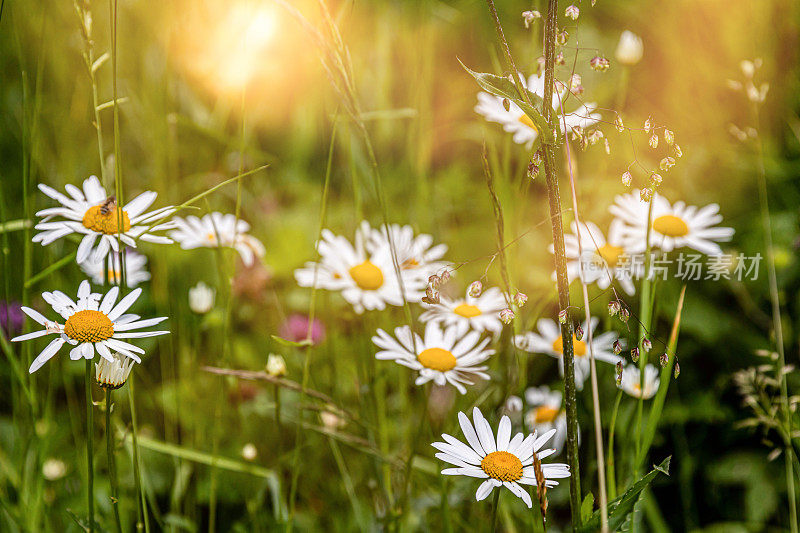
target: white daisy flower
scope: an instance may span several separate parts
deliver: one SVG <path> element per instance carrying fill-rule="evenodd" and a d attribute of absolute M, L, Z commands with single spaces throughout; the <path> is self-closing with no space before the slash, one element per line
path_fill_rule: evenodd
<path fill-rule="evenodd" d="M 540 133 L 533 122 L 515 103 L 511 102 L 507 112 L 503 104 L 503 98 L 484 92 L 478 92 L 478 103 L 474 109 L 477 113 L 482 115 L 489 121 L 501 124 L 504 130 L 513 134 L 514 143 L 525 145 L 530 149 Z M 560 99 L 565 97 L 568 90 L 564 84 L 558 82 L 559 93 L 553 95 L 553 107 L 556 111 L 561 127 L 565 125 L 570 132 L 577 127 L 584 129 L 598 122 L 601 118 L 601 114 L 593 112 L 598 108 L 595 103 L 585 104 L 562 117 L 560 113 Z M 531 75 L 527 81 L 520 75 L 523 86 L 527 86 L 528 90 L 543 98 L 544 92 L 544 76 Z"/>
<path fill-rule="evenodd" d="M 97 286 L 106 283 L 114 285 L 120 285 L 122 276 L 120 254 L 116 252 L 112 252 L 105 257 L 96 261 L 91 256 L 85 261 L 79 264 L 84 273 L 88 275 Z M 124 257 L 126 283 L 129 288 L 133 288 L 145 281 L 152 277 L 146 268 L 147 257 L 132 250 L 125 250 Z"/>
<path fill-rule="evenodd" d="M 171 239 L 155 233 L 175 227 L 172 221 L 158 223 L 175 212 L 174 207 L 164 207 L 145 214 L 145 210 L 156 200 L 157 193 L 150 191 L 144 192 L 119 209 L 114 197 L 108 195 L 96 176 L 91 176 L 83 182 L 83 190 L 71 184 L 64 186 L 70 198 L 43 183 L 38 186 L 43 193 L 59 202 L 62 206 L 41 210 L 35 215 L 45 217 L 34 228 L 42 231 L 33 237 L 33 241 L 46 245 L 72 233 L 85 234 L 78 248 L 76 261 L 82 263 L 91 257 L 94 262 L 104 258 L 110 250 L 118 252 L 120 247 L 118 239 L 128 246 L 136 247 L 136 240 L 157 243 L 172 243 Z M 120 210 L 122 214 L 122 228 L 118 227 Z M 55 217 L 61 217 L 66 220 L 51 221 Z"/>
<path fill-rule="evenodd" d="M 631 396 L 636 398 L 651 399 L 656 393 L 659 386 L 659 370 L 653 365 L 647 364 L 644 371 L 644 388 L 642 391 L 641 373 L 637 365 L 631 364 L 623 368 L 621 384 L 617 386 Z"/>
<path fill-rule="evenodd" d="M 556 389 L 552 391 L 546 386 L 528 388 L 525 392 L 526 403 L 532 408 L 525 415 L 526 424 L 529 429 L 542 434 L 555 429 L 555 435 L 552 444 L 558 454 L 562 450 L 567 434 L 566 412 L 562 407 L 562 393 Z"/>
<path fill-rule="evenodd" d="M 537 431 L 525 437 L 522 432 L 511 437 L 512 426 L 510 419 L 506 416 L 501 417 L 496 440 L 493 430 L 477 406 L 473 410 L 473 424 L 463 412 L 458 413 L 459 423 L 468 445 L 446 433 L 441 435 L 446 442 L 436 442 L 431 445 L 440 452 L 434 455 L 439 459 L 456 467 L 442 470 L 443 475 L 459 475 L 485 479 L 476 492 L 476 500 L 481 501 L 488 497 L 495 487 L 505 486 L 515 495 L 522 499 L 528 507 L 532 508 L 532 501 L 528 491 L 520 485 L 537 485 L 536 473 L 533 464 L 533 456 L 535 452 L 540 461 L 554 454 L 556 449 L 543 449 L 544 444 L 555 434 L 556 430 L 551 430 L 538 437 Z M 551 488 L 558 484 L 557 479 L 569 478 L 569 465 L 561 463 L 541 464 L 545 485 Z"/>
<path fill-rule="evenodd" d="M 49 321 L 43 315 L 28 307 L 21 308 L 27 315 L 45 328 L 41 330 L 15 337 L 11 341 L 23 341 L 51 334 L 58 334 L 34 360 L 28 372 L 33 373 L 57 353 L 65 342 L 75 347 L 70 350 L 70 359 L 75 360 L 82 358 L 93 359 L 96 351 L 109 362 L 114 363 L 113 351 L 130 358 L 137 362 L 142 362 L 138 354 L 145 354 L 144 350 L 121 339 L 143 338 L 165 334 L 169 331 L 132 331 L 138 329 L 154 326 L 168 318 L 162 317 L 140 320 L 140 316 L 133 314 L 124 314 L 138 298 L 142 291 L 140 287 L 134 290 L 117 302 L 119 287 L 113 287 L 104 295 L 92 292 L 88 281 L 84 280 L 79 286 L 77 303 L 60 291 L 46 292 L 42 294 L 43 299 L 67 321 L 62 325 L 55 321 Z"/>
<path fill-rule="evenodd" d="M 422 322 L 430 322 L 441 323 L 445 325 L 456 325 L 459 336 L 464 334 L 470 329 L 480 332 L 489 332 L 495 335 L 499 335 L 504 325 L 500 319 L 500 311 L 508 307 L 506 300 L 499 288 L 493 287 L 481 293 L 477 298 L 470 296 L 467 289 L 465 297 L 452 300 L 444 296 L 440 296 L 440 303 L 428 306 L 426 311 L 419 317 Z"/>
<path fill-rule="evenodd" d="M 135 362 L 133 358 L 122 356 L 117 353 L 113 353 L 111 362 L 102 356 L 96 364 L 96 382 L 101 388 L 113 390 L 122 387 L 128 379 Z"/>
<path fill-rule="evenodd" d="M 566 256 L 572 260 L 567 262 L 567 271 L 570 281 L 579 278 L 581 273 L 581 262 L 583 267 L 583 281 L 588 284 L 597 283 L 598 288 L 603 290 L 607 289 L 613 280 L 617 280 L 625 292 L 631 296 L 636 291 L 632 280 L 637 277 L 642 269 L 642 265 L 632 260 L 622 241 L 621 232 L 623 224 L 618 220 L 614 220 L 610 226 L 607 240 L 598 226 L 591 222 L 580 223 L 580 227 L 573 221 L 571 225 L 572 233 L 565 235 L 564 240 Z M 578 230 L 580 230 L 580 247 L 577 236 Z M 553 245 L 550 245 L 550 252 L 553 253 Z"/>
<path fill-rule="evenodd" d="M 413 228 L 409 225 L 390 224 L 390 228 L 392 239 L 392 243 L 395 247 L 398 264 L 402 270 L 415 272 L 427 281 L 429 276 L 449 263 L 440 260 L 447 251 L 447 245 L 443 244 L 433 245 L 433 237 L 428 234 L 420 234 L 415 236 Z M 390 244 L 385 224 L 378 229 L 372 229 L 366 249 L 371 252 L 388 248 Z"/>
<path fill-rule="evenodd" d="M 259 240 L 247 234 L 250 229 L 250 224 L 232 214 L 223 214 L 219 212 L 213 212 L 200 218 L 191 215 L 185 218 L 175 217 L 174 221 L 177 229 L 169 233 L 170 237 L 180 244 L 181 248 L 186 249 L 228 247 L 237 250 L 245 266 L 252 266 L 256 257 L 260 258 L 265 255 L 265 248 Z"/>
<path fill-rule="evenodd" d="M 450 382 L 461 394 L 467 393 L 464 385 L 472 385 L 471 377 L 478 377 L 488 380 L 489 376 L 484 372 L 488 366 L 478 366 L 496 352 L 492 349 L 485 349 L 490 339 L 486 338 L 481 341 L 479 333 L 474 331 L 462 336 L 458 332 L 458 327 L 454 325 L 447 326 L 443 330 L 438 323 L 430 322 L 426 325 L 424 339 L 414 332 L 414 338 L 408 325 L 395 328 L 393 337 L 381 329 L 377 329 L 377 335 L 372 338 L 373 343 L 382 349 L 375 355 L 378 360 L 393 360 L 402 365 L 420 372 L 415 383 L 421 385 L 432 380 L 441 387 Z"/>
<path fill-rule="evenodd" d="M 685 246 L 709 255 L 719 255 L 723 252 L 717 242 L 730 241 L 734 233 L 733 228 L 716 226 L 722 221 L 718 204 L 710 204 L 701 208 L 689 206 L 680 201 L 672 204 L 664 197 L 656 193 L 652 200 L 652 230 L 650 234 L 650 244 L 668 252 Z M 632 252 L 640 252 L 646 249 L 646 238 L 648 214 L 648 203 L 641 201 L 639 190 L 626 194 L 617 196 L 609 211 L 622 221 L 620 236 L 626 247 Z"/>
<path fill-rule="evenodd" d="M 530 332 L 515 336 L 515 345 L 519 348 L 530 353 L 537 353 L 549 355 L 558 358 L 560 371 L 562 375 L 564 371 L 563 360 L 563 345 L 560 327 L 554 320 L 544 318 L 537 322 L 538 333 Z M 587 343 L 589 328 L 585 321 L 582 326 L 585 333 L 582 341 L 573 336 L 575 382 L 578 389 L 582 390 L 584 382 L 590 373 L 590 361 Z M 597 361 L 615 364 L 623 359 L 613 353 L 613 343 L 617 340 L 617 334 L 613 332 L 607 332 L 599 335 L 593 335 L 594 356 Z M 593 317 L 591 321 L 591 329 L 593 333 L 599 322 L 598 317 Z M 624 345 L 624 338 L 619 342 Z"/>
<path fill-rule="evenodd" d="M 317 244 L 317 250 L 320 256 L 320 263 L 309 262 L 302 268 L 295 270 L 295 278 L 300 286 L 307 287 L 315 286 L 328 290 L 341 291 L 342 295 L 354 308 L 357 313 L 361 313 L 365 310 L 382 310 L 387 305 L 403 306 L 405 300 L 411 302 L 419 302 L 424 294 L 428 278 L 419 275 L 418 269 L 400 269 L 404 291 L 402 291 L 395 271 L 390 249 L 387 243 L 377 244 L 371 241 L 374 237 L 374 230 L 364 220 L 355 233 L 354 244 L 326 229 L 322 231 L 321 239 Z"/>

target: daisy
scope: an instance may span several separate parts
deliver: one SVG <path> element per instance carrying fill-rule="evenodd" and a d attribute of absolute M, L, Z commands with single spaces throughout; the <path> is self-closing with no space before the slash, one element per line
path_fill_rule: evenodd
<path fill-rule="evenodd" d="M 730 241 L 734 233 L 733 228 L 716 226 L 722 221 L 718 204 L 710 204 L 701 208 L 689 206 L 680 201 L 673 204 L 657 193 L 653 195 L 650 240 L 651 246 L 656 246 L 667 252 L 685 246 L 709 255 L 719 255 L 723 252 L 717 242 Z M 629 250 L 640 252 L 646 249 L 646 238 L 648 214 L 648 203 L 640 200 L 640 191 L 636 190 L 628 194 L 616 196 L 615 203 L 608 210 L 621 221 L 620 237 Z"/>
<path fill-rule="evenodd" d="M 96 364 L 96 382 L 101 388 L 114 390 L 122 387 L 128 379 L 135 362 L 131 357 L 124 357 L 117 353 L 113 353 L 111 362 L 103 357 Z"/>
<path fill-rule="evenodd" d="M 27 315 L 46 329 L 40 330 L 13 338 L 12 341 L 23 341 L 51 334 L 58 334 L 35 359 L 29 369 L 29 373 L 33 373 L 56 354 L 65 342 L 75 347 L 70 350 L 70 359 L 94 359 L 95 350 L 110 363 L 114 362 L 113 351 L 130 358 L 137 362 L 142 362 L 138 354 L 145 354 L 144 350 L 121 339 L 149 337 L 170 333 L 166 331 L 131 331 L 137 329 L 154 326 L 168 317 L 162 317 L 140 320 L 140 316 L 133 314 L 124 314 L 140 295 L 142 290 L 138 288 L 129 293 L 117 303 L 119 288 L 114 286 L 104 295 L 92 292 L 88 281 L 84 280 L 79 286 L 77 303 L 60 291 L 46 292 L 42 294 L 43 299 L 67 321 L 62 325 L 56 321 L 49 321 L 43 315 L 28 307 L 21 308 Z"/>
<path fill-rule="evenodd" d="M 173 222 L 158 222 L 176 212 L 173 207 L 166 207 L 145 213 L 157 197 L 157 193 L 150 191 L 144 192 L 119 209 L 114 196 L 108 196 L 97 177 L 91 176 L 83 182 L 83 190 L 68 183 L 65 188 L 70 197 L 65 196 L 47 185 L 39 184 L 39 188 L 43 193 L 59 202 L 61 206 L 41 210 L 35 215 L 44 217 L 34 228 L 42 231 L 33 237 L 33 241 L 46 245 L 72 233 L 84 235 L 78 248 L 76 260 L 79 264 L 90 258 L 94 261 L 99 261 L 105 257 L 110 250 L 119 251 L 119 239 L 128 246 L 136 247 L 136 239 L 156 243 L 172 243 L 171 239 L 154 233 L 173 228 Z M 122 228 L 118 227 L 121 210 Z M 61 217 L 66 220 L 51 220 L 56 217 Z"/>
<path fill-rule="evenodd" d="M 630 364 L 623 369 L 621 382 L 618 387 L 631 396 L 638 398 L 649 399 L 653 397 L 657 391 L 659 386 L 659 373 L 657 368 L 651 364 L 647 364 L 644 371 L 644 390 L 642 390 L 641 373 L 638 367 L 634 364 Z"/>
<path fill-rule="evenodd" d="M 515 336 L 515 345 L 519 348 L 530 353 L 537 353 L 549 355 L 558 358 L 560 371 L 563 376 L 563 345 L 560 327 L 556 322 L 550 319 L 540 319 L 537 323 L 538 333 L 530 332 Z M 579 340 L 573 335 L 575 383 L 578 389 L 582 390 L 585 379 L 589 376 L 590 370 L 589 350 L 586 340 Z M 593 337 L 594 358 L 599 361 L 615 364 L 623 359 L 613 353 L 613 344 L 617 337 L 615 332 L 607 332 Z M 593 317 L 591 321 L 591 329 L 593 333 L 599 322 L 599 318 Z M 584 321 L 583 328 L 586 334 L 583 339 L 588 339 L 589 326 Z"/>
<path fill-rule="evenodd" d="M 633 295 L 635 291 L 633 280 L 641 269 L 641 265 L 633 262 L 622 241 L 621 232 L 623 224 L 620 220 L 614 220 L 609 229 L 607 241 L 599 227 L 591 222 L 580 223 L 580 227 L 573 221 L 571 227 L 573 233 L 564 236 L 566 257 L 572 260 L 567 263 L 567 271 L 570 281 L 579 278 L 583 266 L 583 281 L 588 284 L 596 282 L 598 287 L 603 290 L 607 289 L 613 280 L 619 281 L 620 285 L 627 294 Z M 580 247 L 577 234 L 580 229 Z M 550 252 L 553 253 L 553 245 L 550 245 Z"/>
<path fill-rule="evenodd" d="M 385 242 L 376 244 L 374 240 L 374 231 L 365 220 L 355 233 L 354 244 L 326 229 L 321 234 L 321 239 L 317 244 L 317 250 L 320 256 L 320 263 L 309 262 L 302 268 L 295 270 L 295 278 L 300 286 L 307 287 L 316 286 L 327 290 L 340 291 L 345 300 L 352 304 L 356 312 L 360 314 L 365 310 L 383 310 L 386 304 L 400 306 L 406 301 L 420 302 L 427 284 L 427 276 L 420 276 L 417 269 L 401 269 L 402 291 L 394 266 L 390 247 Z"/>
<path fill-rule="evenodd" d="M 447 245 L 443 244 L 433 245 L 433 236 L 426 234 L 414 235 L 413 228 L 409 225 L 392 224 L 389 227 L 399 266 L 403 271 L 414 271 L 426 280 L 433 273 L 447 265 L 448 263 L 440 260 L 447 250 Z M 379 229 L 373 229 L 366 246 L 369 251 L 374 251 L 389 247 L 390 243 L 386 225 L 382 225 Z"/>
<path fill-rule="evenodd" d="M 79 264 L 84 273 L 88 275 L 96 285 L 102 285 L 106 283 L 117 285 L 121 284 L 120 254 L 114 251 L 106 257 L 96 261 L 91 257 Z M 147 257 L 132 250 L 125 250 L 124 257 L 126 283 L 129 288 L 134 288 L 139 284 L 150 279 L 152 275 L 146 270 Z"/>
<path fill-rule="evenodd" d="M 522 499 L 528 507 L 533 507 L 529 493 L 520 485 L 537 485 L 533 454 L 541 460 L 555 453 L 555 449 L 542 449 L 545 444 L 555 434 L 556 430 L 551 430 L 538 437 L 536 432 L 524 437 L 523 433 L 518 433 L 511 439 L 511 421 L 507 416 L 503 416 L 499 425 L 496 440 L 491 426 L 476 406 L 473 410 L 473 424 L 463 412 L 458 413 L 459 423 L 468 445 L 446 433 L 441 435 L 446 442 L 436 442 L 431 445 L 438 450 L 435 457 L 456 467 L 443 469 L 441 473 L 445 475 L 460 475 L 485 479 L 476 492 L 476 500 L 480 501 L 489 496 L 495 487 L 505 486 L 515 495 Z M 558 485 L 557 479 L 569 478 L 569 465 L 561 463 L 541 464 L 545 484 L 548 488 Z"/>
<path fill-rule="evenodd" d="M 488 366 L 478 366 L 496 352 L 492 349 L 485 349 L 490 339 L 486 338 L 480 341 L 480 334 L 474 331 L 462 336 L 458 332 L 458 327 L 454 325 L 447 326 L 443 330 L 438 323 L 430 322 L 426 325 L 424 339 L 414 332 L 414 338 L 408 325 L 395 328 L 393 337 L 381 329 L 377 329 L 377 335 L 372 338 L 373 343 L 382 349 L 375 355 L 378 360 L 393 360 L 402 365 L 420 372 L 415 383 L 421 385 L 432 380 L 441 387 L 450 382 L 461 394 L 467 393 L 464 385 L 473 385 L 469 378 L 473 376 L 489 380 L 489 376 L 484 372 Z"/>
<path fill-rule="evenodd" d="M 170 237 L 180 244 L 182 249 L 209 248 L 225 247 L 234 248 L 239 254 L 245 266 L 252 266 L 256 257 L 260 258 L 265 255 L 265 248 L 259 240 L 247 234 L 250 229 L 250 224 L 232 214 L 223 214 L 219 212 L 213 212 L 200 218 L 193 216 L 189 216 L 185 218 L 175 217 L 174 221 L 177 229 L 169 233 Z"/>
<path fill-rule="evenodd" d="M 507 112 L 504 106 L 503 98 L 484 92 L 478 92 L 478 103 L 474 109 L 478 114 L 482 115 L 489 121 L 501 124 L 504 130 L 513 134 L 514 143 L 523 144 L 530 149 L 540 133 L 530 118 L 512 101 Z M 574 111 L 563 116 L 560 115 L 560 99 L 565 97 L 568 89 L 565 85 L 558 82 L 559 93 L 553 95 L 553 107 L 559 115 L 559 124 L 570 131 L 576 128 L 586 129 L 601 120 L 600 113 L 594 113 L 597 107 L 595 103 L 584 104 Z M 521 83 L 531 91 L 543 99 L 544 91 L 544 76 L 531 75 L 527 81 L 520 75 Z"/>
<path fill-rule="evenodd" d="M 555 429 L 555 436 L 552 444 L 558 454 L 565 444 L 567 427 L 566 422 L 566 413 L 562 406 L 562 393 L 556 389 L 552 391 L 546 386 L 528 388 L 525 392 L 526 403 L 532 408 L 525 415 L 526 424 L 528 428 L 541 434 Z"/>
<path fill-rule="evenodd" d="M 440 303 L 432 305 L 420 316 L 420 321 L 440 323 L 447 325 L 456 325 L 458 336 L 463 335 L 470 329 L 480 332 L 490 332 L 494 335 L 499 335 L 503 327 L 500 317 L 500 311 L 508 307 L 506 300 L 500 289 L 494 287 L 482 292 L 476 299 L 469 295 L 468 289 L 464 298 L 452 300 L 444 296 L 440 297 Z"/>

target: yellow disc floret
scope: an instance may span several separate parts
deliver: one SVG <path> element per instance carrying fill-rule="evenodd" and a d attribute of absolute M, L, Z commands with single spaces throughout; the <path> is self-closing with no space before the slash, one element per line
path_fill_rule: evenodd
<path fill-rule="evenodd" d="M 616 267 L 620 257 L 624 252 L 624 248 L 620 246 L 617 246 L 606 243 L 598 248 L 596 252 L 609 267 Z"/>
<path fill-rule="evenodd" d="M 653 222 L 653 229 L 665 236 L 674 237 L 683 237 L 689 233 L 689 228 L 685 221 L 679 217 L 672 215 L 663 215 L 656 218 Z"/>
<path fill-rule="evenodd" d="M 368 260 L 350 268 L 349 273 L 356 285 L 363 290 L 376 290 L 383 286 L 384 281 L 384 277 L 380 268 L 371 262 Z"/>
<path fill-rule="evenodd" d="M 88 342 L 99 342 L 112 337 L 114 333 L 113 323 L 105 314 L 99 311 L 89 310 L 75 312 L 66 322 L 64 328 L 64 334 L 70 338 L 81 343 Z"/>
<path fill-rule="evenodd" d="M 428 348 L 419 353 L 418 360 L 424 367 L 442 372 L 445 372 L 453 369 L 457 364 L 457 359 L 450 351 L 439 348 Z"/>
<path fill-rule="evenodd" d="M 482 311 L 476 306 L 471 304 L 462 303 L 453 309 L 454 313 L 466 318 L 472 318 L 481 315 Z"/>
<path fill-rule="evenodd" d="M 101 205 L 89 208 L 84 215 L 82 221 L 83 226 L 95 232 L 112 235 L 119 233 L 118 218 L 118 211 L 121 211 L 123 225 L 122 232 L 130 231 L 131 223 L 128 215 L 124 210 L 106 209 Z"/>
<path fill-rule="evenodd" d="M 573 335 L 573 351 L 576 356 L 586 356 L 586 343 L 579 340 Z M 553 342 L 553 350 L 560 354 L 563 354 L 563 344 L 562 337 L 560 336 Z"/>
<path fill-rule="evenodd" d="M 523 466 L 519 458 L 515 455 L 505 451 L 495 451 L 485 456 L 481 462 L 481 467 L 486 474 L 495 479 L 507 482 L 513 482 L 519 480 L 523 475 Z"/>
<path fill-rule="evenodd" d="M 534 419 L 536 424 L 546 423 L 549 422 L 553 422 L 560 413 L 559 409 L 547 406 L 541 406 L 536 408 L 534 412 Z"/>

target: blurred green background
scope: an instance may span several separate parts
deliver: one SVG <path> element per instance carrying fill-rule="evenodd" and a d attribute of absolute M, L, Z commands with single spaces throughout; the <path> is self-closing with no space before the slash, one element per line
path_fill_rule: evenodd
<path fill-rule="evenodd" d="M 275 426 L 271 386 L 226 380 L 222 406 L 213 393 L 219 380 L 200 370 L 202 364 L 261 370 L 270 351 L 286 356 L 290 379 L 300 380 L 303 353 L 272 341 L 287 315 L 308 312 L 310 291 L 297 287 L 291 272 L 313 256 L 332 120 L 342 114 L 313 42 L 297 22 L 273 2 L 190 0 L 155 2 L 126 0 L 119 3 L 118 69 L 121 121 L 121 171 L 128 199 L 146 189 L 159 192 L 158 205 L 177 204 L 237 173 L 243 125 L 245 168 L 268 164 L 270 168 L 243 181 L 242 215 L 268 250 L 263 266 L 249 270 L 237 266 L 231 338 L 220 339 L 222 309 L 200 318 L 188 311 L 187 289 L 199 281 L 219 285 L 213 250 L 182 251 L 176 246 L 143 246 L 154 278 L 145 303 L 156 316 L 169 314 L 172 336 L 151 345 L 151 356 L 136 369 L 140 432 L 147 438 L 211 452 L 209 432 L 218 408 L 225 429 L 218 453 L 240 461 L 244 444 L 253 443 L 259 453 L 252 462 L 276 472 L 282 496 L 275 497 L 275 479 L 220 471 L 219 530 L 250 531 L 274 528 L 290 477 L 294 425 Z M 621 112 L 627 125 L 642 124 L 649 116 L 673 130 L 685 156 L 665 177 L 662 194 L 695 205 L 719 203 L 726 223 L 737 231 L 725 252 L 764 253 L 756 192 L 757 155 L 751 143 L 740 143 L 729 134 L 729 125 L 756 126 L 765 151 L 788 364 L 798 362 L 800 267 L 797 256 L 800 155 L 798 68 L 798 3 L 791 0 L 630 2 L 601 0 L 593 7 L 583 1 L 578 29 L 570 30 L 570 45 L 579 42 L 578 64 L 588 100 Z M 508 249 L 511 277 L 531 299 L 521 318 L 526 327 L 553 313 L 555 298 L 544 180 L 526 178 L 527 153 L 499 128 L 474 114 L 477 88 L 456 59 L 479 71 L 502 72 L 495 35 L 485 4 L 479 1 L 386 0 L 330 3 L 351 56 L 358 89 L 384 179 L 390 221 L 410 224 L 449 246 L 448 260 L 465 263 L 452 283 L 456 294 L 482 274 L 496 248 L 493 209 L 481 170 L 480 144 L 487 142 L 505 215 L 507 239 L 525 236 Z M 773 434 L 735 427 L 748 415 L 731 381 L 733 371 L 762 362 L 752 352 L 772 348 L 766 273 L 763 268 L 757 282 L 690 282 L 678 350 L 682 373 L 672 387 L 650 462 L 673 454 L 671 476 L 660 478 L 652 490 L 659 510 L 646 512 L 671 530 L 770 531 L 788 527 L 782 460 L 769 462 Z M 60 188 L 100 172 L 90 79 L 82 62 L 83 43 L 73 3 L 7 0 L 0 21 L 0 179 L 5 221 L 24 218 L 22 176 Z M 78 530 L 66 511 L 83 509 L 82 368 L 61 355 L 32 378 L 43 409 L 36 420 L 25 415 L 10 367 L 0 362 L 0 451 L 0 529 L 13 531 L 23 503 L 19 484 L 33 484 L 46 529 Z M 321 293 L 318 313 L 328 333 L 312 359 L 311 385 L 345 405 L 357 405 L 365 389 L 358 361 L 371 357 L 370 331 L 402 323 L 400 308 L 358 317 L 338 295 Z M 360 526 L 326 435 L 307 429 L 298 494 L 298 530 L 350 531 Z M 145 449 L 146 477 L 163 528 L 203 529 L 209 482 L 207 465 Z M 362 218 L 380 223 L 377 201 L 358 132 L 341 119 L 335 148 L 327 228 L 349 237 Z M 612 197 L 625 191 L 618 178 L 633 158 L 625 138 L 605 123 L 611 154 L 598 145 L 578 154 L 578 197 L 584 217 L 607 228 Z M 541 50 L 541 22 L 526 32 L 519 13 L 527 9 L 546 10 L 543 2 L 500 1 L 497 6 L 520 68 L 533 73 Z M 382 502 L 376 488 L 377 466 L 361 450 L 341 447 L 364 517 L 380 516 Z M 442 483 L 430 450 L 423 450 L 431 473 L 415 477 L 412 527 L 439 530 L 438 497 Z M 764 58 L 757 77 L 771 86 L 757 126 L 746 98 L 726 87 L 726 79 L 741 79 L 741 59 Z M 22 299 L 24 232 L 8 232 L 5 275 L 11 301 Z M 41 310 L 40 292 L 56 288 L 72 293 L 83 273 L 72 263 L 31 287 L 34 307 Z M 614 64 L 613 49 L 625 28 L 644 38 L 644 58 L 626 70 Z M 471 500 L 474 488 L 462 479 L 449 482 L 461 508 L 460 528 L 488 511 Z M 584 486 L 595 486 L 589 398 L 583 397 L 582 412 Z M 407 377 L 402 369 L 381 367 L 390 421 L 405 416 L 395 387 Z M 109 3 L 91 2 L 96 56 L 109 49 Z M 36 273 L 73 250 L 74 242 L 33 247 L 32 272 Z M 237 187 L 228 186 L 210 196 L 199 208 L 234 212 Z M 680 286 L 665 284 L 658 334 L 665 339 Z M 553 525 L 568 517 L 566 483 L 552 492 Z M 101 111 L 107 168 L 113 168 L 111 108 Z M 555 364 L 531 364 L 530 385 L 557 380 Z M 110 62 L 97 70 L 100 103 L 112 100 Z M 37 467 L 52 457 L 65 462 L 66 473 L 43 481 Z M 387 455 L 402 453 L 408 427 L 395 424 Z M 601 371 L 604 412 L 614 400 L 613 371 Z M 592 72 L 587 62 L 598 50 L 613 59 L 607 73 Z M 314 24 L 320 23 L 316 1 L 291 2 Z M 471 404 L 459 397 L 449 417 L 434 426 L 433 433 L 453 430 L 452 413 Z M 370 440 L 369 431 L 351 422 L 346 433 Z M 34 191 L 32 209 L 50 207 L 49 199 Z M 130 486 L 129 462 L 120 458 L 123 486 Z M 284 405 L 302 405 L 301 397 L 284 391 Z M 255 32 L 247 50 L 239 46 L 241 32 Z M 640 159 L 656 166 L 640 138 Z M 598 314 L 608 299 L 595 290 Z M 228 361 L 220 360 L 223 341 L 231 347 Z M 503 375 L 499 360 L 493 362 L 492 375 Z M 500 403 L 499 390 L 488 389 L 493 402 Z M 492 267 L 490 281 L 500 284 L 499 272 Z M 122 506 L 132 513 L 132 497 Z"/>

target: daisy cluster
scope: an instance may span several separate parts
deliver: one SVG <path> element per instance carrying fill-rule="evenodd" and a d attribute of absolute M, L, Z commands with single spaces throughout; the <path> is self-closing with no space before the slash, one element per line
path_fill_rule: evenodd
<path fill-rule="evenodd" d="M 44 328 L 15 338 L 11 341 L 25 341 L 48 335 L 57 335 L 31 363 L 29 373 L 35 372 L 54 356 L 65 343 L 72 346 L 69 353 L 72 360 L 93 360 L 96 352 L 100 357 L 96 365 L 96 380 L 104 388 L 119 388 L 128 379 L 134 363 L 140 363 L 145 350 L 127 340 L 163 335 L 169 331 L 136 331 L 154 326 L 164 321 L 167 317 L 143 319 L 138 315 L 127 312 L 141 295 L 142 289 L 136 286 L 152 278 L 147 269 L 147 256 L 127 248 L 137 249 L 140 242 L 162 244 L 177 242 L 185 249 L 204 247 L 229 247 L 238 251 L 244 263 L 248 265 L 265 254 L 264 246 L 248 233 L 249 225 L 233 215 L 210 213 L 202 218 L 192 217 L 185 219 L 174 216 L 178 208 L 167 206 L 148 211 L 157 199 L 157 192 L 146 191 L 124 205 L 118 205 L 115 195 L 109 195 L 96 176 L 92 176 L 82 182 L 82 188 L 67 183 L 64 194 L 45 184 L 39 184 L 40 191 L 60 204 L 35 213 L 42 219 L 34 226 L 38 231 L 32 241 L 47 245 L 74 234 L 80 238 L 74 257 L 81 269 L 97 285 L 113 285 L 105 294 L 92 292 L 89 281 L 85 280 L 79 285 L 76 301 L 61 291 L 43 292 L 42 297 L 64 321 L 51 320 L 30 307 L 22 307 L 22 311 Z M 131 291 L 120 299 L 122 279 Z"/>

